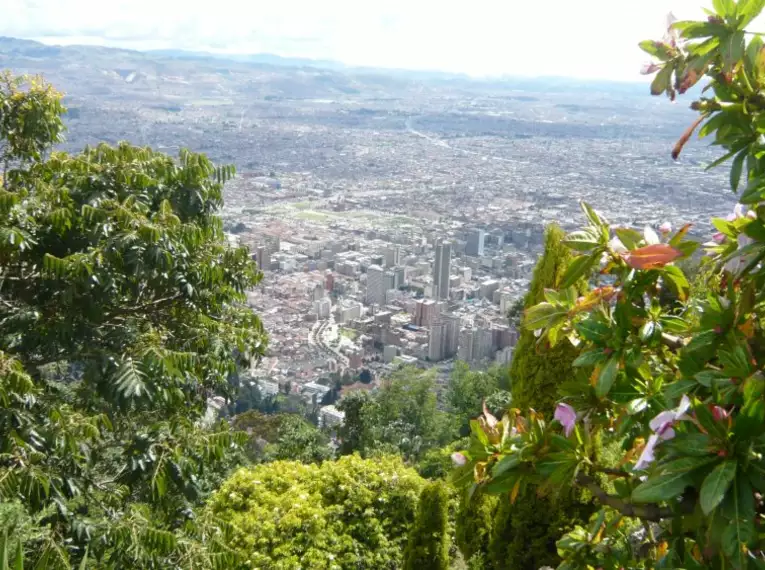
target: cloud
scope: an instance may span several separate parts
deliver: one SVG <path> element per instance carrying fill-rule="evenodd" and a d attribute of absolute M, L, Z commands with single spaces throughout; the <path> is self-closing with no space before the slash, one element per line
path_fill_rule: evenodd
<path fill-rule="evenodd" d="M 516 0 L 389 0 L 373 2 L 369 0 L 279 0 L 272 2 L 229 0 L 145 0 L 3 0 L 10 4 L 0 21 L 0 35 L 46 39 L 62 43 L 97 43 L 138 49 L 169 48 L 246 53 L 269 52 L 281 55 L 334 59 L 353 65 L 438 69 L 479 74 L 551 75 L 638 80 L 638 71 L 645 58 L 636 46 L 641 39 L 661 37 L 665 14 L 672 9 L 681 19 L 701 16 L 698 0 L 550 0 L 533 2 Z"/>

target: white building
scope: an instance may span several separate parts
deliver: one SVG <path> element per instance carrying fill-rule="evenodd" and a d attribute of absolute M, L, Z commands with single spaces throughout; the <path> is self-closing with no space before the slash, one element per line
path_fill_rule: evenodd
<path fill-rule="evenodd" d="M 385 304 L 385 293 L 384 272 L 383 268 L 377 265 L 372 265 L 367 270 L 367 287 L 365 301 L 368 305 L 381 305 Z"/>
<path fill-rule="evenodd" d="M 319 421 L 320 427 L 336 427 L 343 424 L 345 417 L 345 413 L 339 410 L 333 405 L 320 407 L 319 414 Z"/>

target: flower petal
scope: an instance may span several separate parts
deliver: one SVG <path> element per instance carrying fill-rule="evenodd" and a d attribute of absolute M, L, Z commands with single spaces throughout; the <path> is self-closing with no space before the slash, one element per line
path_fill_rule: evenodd
<path fill-rule="evenodd" d="M 458 452 L 454 452 L 451 456 L 452 461 L 455 466 L 463 466 L 467 463 L 467 459 L 464 454 Z"/>
<path fill-rule="evenodd" d="M 569 405 L 564 403 L 559 403 L 555 410 L 554 419 L 560 422 L 564 426 L 566 437 L 569 437 L 575 426 L 577 415 L 575 409 Z"/>
<path fill-rule="evenodd" d="M 654 434 L 649 437 L 649 438 L 634 468 L 635 472 L 646 468 L 655 460 L 654 451 L 658 441 L 658 436 Z"/>

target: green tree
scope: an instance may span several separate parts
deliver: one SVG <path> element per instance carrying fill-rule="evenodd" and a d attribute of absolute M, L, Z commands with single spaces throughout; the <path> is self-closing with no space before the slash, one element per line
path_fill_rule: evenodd
<path fill-rule="evenodd" d="M 455 416 L 457 428 L 463 436 L 469 434 L 469 420 L 479 414 L 486 399 L 500 389 L 500 370 L 495 368 L 488 371 L 471 371 L 468 365 L 463 362 L 457 362 L 447 385 L 445 393 L 445 399 L 449 412 Z"/>
<path fill-rule="evenodd" d="M 249 567 L 267 570 L 297 570 L 301 568 L 316 570 L 371 568 L 400 568 L 404 549 L 416 515 L 420 494 L 426 483 L 398 457 L 377 457 L 363 460 L 355 454 L 318 465 L 279 461 L 237 471 L 211 498 L 208 509 L 213 516 L 230 521 L 235 530 L 229 545 L 249 561 Z"/>
<path fill-rule="evenodd" d="M 329 438 L 317 428 L 299 416 L 289 414 L 283 416 L 279 424 L 277 438 L 273 445 L 266 448 L 266 460 L 294 460 L 308 463 L 321 462 L 331 458 L 333 454 L 332 450 L 329 446 Z"/>
<path fill-rule="evenodd" d="M 463 556 L 467 561 L 481 559 L 486 560 L 489 552 L 489 545 L 492 537 L 498 500 L 496 496 L 489 495 L 478 489 L 474 494 L 462 493 L 459 510 L 456 517 L 456 542 Z"/>
<path fill-rule="evenodd" d="M 404 555 L 403 570 L 449 570 L 449 549 L 450 545 L 449 528 L 449 494 L 443 482 L 435 481 L 424 488 L 422 492 L 415 522 L 411 531 Z"/>
<path fill-rule="evenodd" d="M 0 202 L 0 501 L 20 500 L 31 519 L 40 521 L 38 536 L 24 545 L 28 561 L 61 568 L 81 561 L 86 551 L 99 568 L 212 566 L 215 557 L 225 557 L 225 524 L 210 532 L 205 517 L 194 520 L 193 510 L 241 456 L 233 454 L 246 439 L 223 424 L 206 429 L 201 422 L 213 397 L 231 395 L 230 375 L 262 355 L 267 340 L 258 317 L 242 305 L 245 291 L 258 283 L 260 276 L 245 250 L 227 246 L 218 212 L 222 204 L 222 187 L 234 170 L 214 167 L 204 156 L 183 150 L 176 159 L 143 147 L 99 145 L 76 155 L 48 151 L 60 138 L 61 96 L 42 82 L 4 77 L 0 84 L 0 141 L 5 169 Z"/>
<path fill-rule="evenodd" d="M 510 370 L 513 407 L 523 410 L 531 408 L 548 416 L 552 413 L 557 399 L 559 384 L 574 377 L 572 364 L 577 355 L 576 349 L 568 343 L 561 343 L 552 348 L 544 343 L 539 343 L 532 330 L 522 329 L 515 351 Z M 562 242 L 567 235 L 554 223 L 546 229 L 544 250 L 535 267 L 528 291 L 524 300 L 524 306 L 527 310 L 531 307 L 545 300 L 544 293 L 546 289 L 553 289 L 559 286 L 572 256 L 570 249 Z"/>
<path fill-rule="evenodd" d="M 340 451 L 344 454 L 358 452 L 363 455 L 382 450 L 389 452 L 396 450 L 407 458 L 416 459 L 429 449 L 449 442 L 452 438 L 451 419 L 447 414 L 438 410 L 435 389 L 434 371 L 425 371 L 412 367 L 406 367 L 396 371 L 383 381 L 379 390 L 373 395 L 357 392 L 348 395 L 339 402 L 338 408 L 346 413 L 343 427 L 338 431 L 342 441 Z"/>
<path fill-rule="evenodd" d="M 575 497 L 550 494 L 539 496 L 537 488 L 529 487 L 523 489 L 512 504 L 507 499 L 499 505 L 488 555 L 488 560 L 496 570 L 513 570 L 517 568 L 537 568 L 544 565 L 557 566 L 558 560 L 555 543 L 562 533 L 578 523 L 580 507 Z M 533 331 L 524 329 L 521 333 L 510 369 L 512 406 L 521 410 L 533 409 L 550 417 L 557 401 L 560 385 L 574 378 L 573 362 L 578 352 L 569 343 L 561 343 L 552 348 L 538 342 Z M 563 242 L 566 234 L 557 226 L 553 224 L 546 229 L 544 252 L 537 263 L 524 304 L 527 309 L 544 300 L 545 289 L 556 288 L 560 284 L 572 255 Z"/>

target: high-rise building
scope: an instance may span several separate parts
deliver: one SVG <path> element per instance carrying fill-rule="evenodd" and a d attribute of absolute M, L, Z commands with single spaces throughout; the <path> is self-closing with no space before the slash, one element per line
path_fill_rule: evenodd
<path fill-rule="evenodd" d="M 367 285 L 365 301 L 369 305 L 383 305 L 385 302 L 385 293 L 384 272 L 383 268 L 377 265 L 372 265 L 367 270 Z"/>
<path fill-rule="evenodd" d="M 439 320 L 431 325 L 429 336 L 428 353 L 428 359 L 433 362 L 438 362 L 444 358 L 443 347 L 446 334 L 446 324 L 442 321 Z"/>
<path fill-rule="evenodd" d="M 435 254 L 435 260 L 433 270 L 433 297 L 437 299 L 449 299 L 450 284 L 449 282 L 451 263 L 451 244 L 441 242 L 439 239 L 436 243 Z"/>
<path fill-rule="evenodd" d="M 321 299 L 313 301 L 314 311 L 319 319 L 329 318 L 332 308 L 330 299 L 325 297 Z"/>
<path fill-rule="evenodd" d="M 441 316 L 446 328 L 444 337 L 443 352 L 445 358 L 449 358 L 455 356 L 458 352 L 461 323 L 461 319 L 458 315 L 450 314 L 446 314 Z"/>
<path fill-rule="evenodd" d="M 405 267 L 399 266 L 398 267 L 394 267 L 393 271 L 394 275 L 394 288 L 398 289 L 406 284 L 406 274 Z"/>
<path fill-rule="evenodd" d="M 325 276 L 325 286 L 326 290 L 330 292 L 333 291 L 335 279 L 333 273 L 329 270 L 327 270 L 327 272 Z"/>
<path fill-rule="evenodd" d="M 317 283 L 314 287 L 312 293 L 312 301 L 318 301 L 324 298 L 326 293 L 324 286 L 320 283 Z"/>
<path fill-rule="evenodd" d="M 393 271 L 385 271 L 383 276 L 384 282 L 384 290 L 386 291 L 396 289 L 395 282 L 395 275 Z"/>
<path fill-rule="evenodd" d="M 474 230 L 469 233 L 465 251 L 467 255 L 474 256 L 484 256 L 485 233 L 484 230 Z"/>
<path fill-rule="evenodd" d="M 396 245 L 390 245 L 385 248 L 384 256 L 385 262 L 385 267 L 388 268 L 396 266 L 400 264 L 400 246 Z"/>
<path fill-rule="evenodd" d="M 417 300 L 415 307 L 414 324 L 417 326 L 429 326 L 434 323 L 440 312 L 440 304 L 431 299 L 426 300 Z"/>

